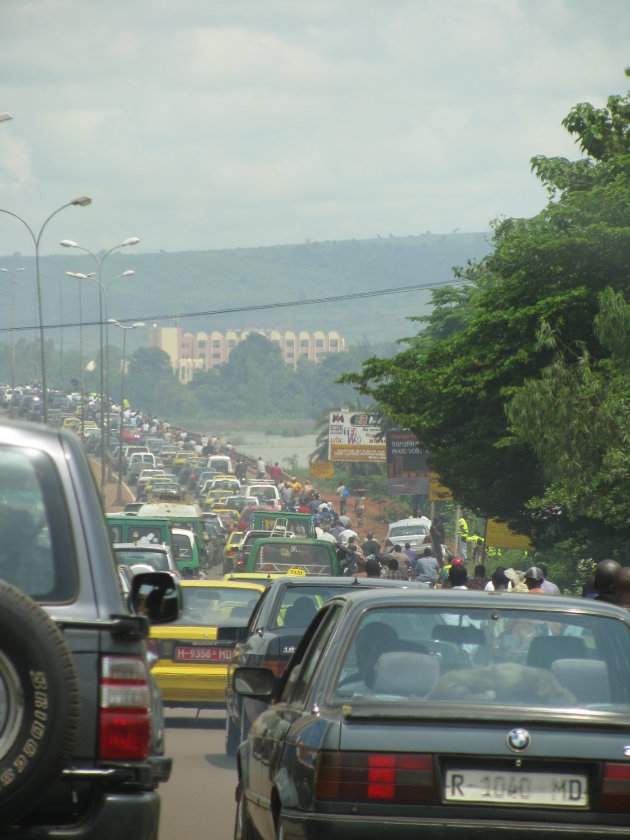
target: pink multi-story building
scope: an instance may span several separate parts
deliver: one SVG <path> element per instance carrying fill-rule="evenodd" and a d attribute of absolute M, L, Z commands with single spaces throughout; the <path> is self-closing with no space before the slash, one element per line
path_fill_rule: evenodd
<path fill-rule="evenodd" d="M 296 368 L 299 358 L 304 357 L 317 363 L 325 354 L 342 352 L 346 350 L 344 339 L 335 331 L 326 332 L 288 331 L 256 329 L 229 330 L 223 333 L 218 331 L 191 333 L 183 331 L 181 327 L 153 327 L 149 331 L 149 346 L 160 348 L 169 355 L 173 368 L 181 383 L 186 384 L 192 380 L 196 370 L 204 371 L 227 362 L 233 348 L 251 333 L 261 334 L 279 347 L 286 363 Z"/>

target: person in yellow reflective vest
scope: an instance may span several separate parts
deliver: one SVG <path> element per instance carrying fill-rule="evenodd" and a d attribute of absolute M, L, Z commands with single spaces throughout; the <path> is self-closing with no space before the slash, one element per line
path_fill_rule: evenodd
<path fill-rule="evenodd" d="M 489 562 L 496 563 L 501 560 L 501 549 L 497 547 L 493 546 L 487 546 L 486 554 Z"/>
<path fill-rule="evenodd" d="M 467 554 L 468 528 L 468 524 L 463 515 L 458 519 L 457 530 L 458 554 L 465 563 L 467 559 Z"/>

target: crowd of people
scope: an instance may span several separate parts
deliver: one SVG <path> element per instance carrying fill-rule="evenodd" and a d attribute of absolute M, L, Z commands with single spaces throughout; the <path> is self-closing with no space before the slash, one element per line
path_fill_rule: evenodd
<path fill-rule="evenodd" d="M 277 487 L 284 508 L 312 515 L 317 538 L 333 541 L 343 575 L 416 580 L 437 588 L 485 591 L 507 591 L 536 594 L 560 595 L 560 588 L 548 578 L 547 567 L 541 561 L 530 567 L 523 573 L 499 564 L 488 574 L 484 562 L 476 562 L 472 576 L 468 571 L 468 554 L 473 562 L 485 559 L 496 562 L 497 554 L 484 551 L 483 538 L 469 534 L 468 524 L 463 516 L 458 520 L 456 532 L 457 557 L 446 547 L 444 523 L 440 516 L 434 516 L 430 530 L 431 544 L 418 553 L 408 544 L 395 544 L 386 551 L 370 530 L 362 541 L 346 510 L 350 492 L 343 482 L 337 489 L 338 511 L 331 501 L 326 501 L 307 477 L 302 484 L 295 475 L 287 478 L 277 462 L 269 466 L 258 456 L 255 465 L 256 478 L 271 478 Z M 219 453 L 234 457 L 234 448 L 230 442 L 224 443 L 217 437 L 197 438 L 154 417 L 131 411 L 126 405 L 124 415 L 125 421 L 136 426 L 145 433 L 155 434 L 173 442 L 181 448 L 195 449 L 204 454 Z M 583 588 L 582 598 L 596 599 L 630 608 L 630 570 L 610 558 L 596 564 L 592 578 Z M 361 492 L 355 503 L 355 514 L 359 528 L 364 524 L 365 498 Z M 247 465 L 239 458 L 235 465 L 235 473 L 243 482 L 247 473 Z"/>

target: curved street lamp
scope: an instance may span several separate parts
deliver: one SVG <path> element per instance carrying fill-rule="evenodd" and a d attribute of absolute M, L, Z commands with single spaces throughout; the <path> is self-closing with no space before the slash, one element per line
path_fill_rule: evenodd
<path fill-rule="evenodd" d="M 14 392 L 15 388 L 15 357 L 14 334 L 14 291 L 18 281 L 14 276 L 11 281 L 11 305 L 11 329 L 10 333 L 11 347 L 11 391 L 10 418 L 13 418 L 15 413 L 15 396 Z M 1 268 L 0 271 L 10 274 L 16 274 L 25 270 L 24 268 L 20 268 L 12 270 L 5 268 Z"/>
<path fill-rule="evenodd" d="M 39 248 L 42 235 L 47 225 L 52 218 L 66 208 L 72 206 L 88 206 L 93 201 L 90 197 L 83 195 L 63 205 L 51 213 L 43 223 L 37 235 L 24 219 L 15 213 L 1 208 L 0 212 L 11 216 L 19 221 L 27 228 L 35 246 L 37 298 L 38 304 L 41 362 L 42 386 L 43 412 L 44 423 L 47 424 L 48 418 L 47 406 L 48 402 L 46 375 L 44 329 L 41 290 L 41 281 L 39 261 Z"/>
<path fill-rule="evenodd" d="M 121 373 L 120 421 L 119 438 L 118 469 L 118 487 L 116 501 L 117 504 L 122 504 L 122 466 L 123 444 L 124 393 L 124 382 L 126 359 L 126 344 L 127 332 L 132 329 L 144 327 L 145 322 L 135 322 L 130 325 L 125 325 L 116 319 L 110 318 L 107 322 L 116 326 L 123 330 L 123 347 Z"/>
<path fill-rule="evenodd" d="M 103 300 L 105 287 L 102 278 L 102 267 L 104 262 L 111 253 L 127 246 L 136 245 L 140 241 L 138 237 L 128 237 L 119 244 L 112 247 L 100 256 L 72 240 L 67 239 L 61 240 L 60 244 L 64 247 L 77 249 L 87 254 L 94 260 L 97 270 L 95 279 L 99 287 L 99 318 L 100 340 L 100 395 L 101 417 L 101 476 L 100 483 L 102 500 L 105 504 L 106 466 L 107 462 L 106 453 L 106 439 L 104 423 L 104 401 L 105 397 L 104 374 L 104 353 L 103 330 Z M 106 286 L 107 290 L 112 281 Z"/>

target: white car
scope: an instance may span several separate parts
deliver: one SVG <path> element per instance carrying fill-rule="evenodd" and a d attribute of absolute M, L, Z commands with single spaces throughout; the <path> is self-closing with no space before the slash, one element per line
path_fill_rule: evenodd
<path fill-rule="evenodd" d="M 403 519 L 389 524 L 388 532 L 384 545 L 384 551 L 390 551 L 395 545 L 399 545 L 403 548 L 408 541 L 410 546 L 417 554 L 421 554 L 426 547 L 431 547 L 431 540 L 429 532 L 431 525 L 431 520 L 423 516 L 423 517 Z"/>
<path fill-rule="evenodd" d="M 244 496 L 253 496 L 258 497 L 259 505 L 264 506 L 271 506 L 278 510 L 282 510 L 282 505 L 278 490 L 274 483 L 259 483 L 255 483 L 247 484 L 242 486 L 239 491 L 239 495 Z"/>

